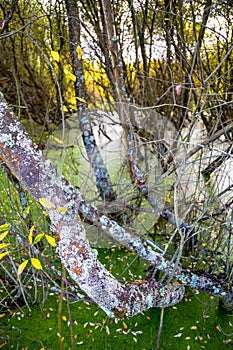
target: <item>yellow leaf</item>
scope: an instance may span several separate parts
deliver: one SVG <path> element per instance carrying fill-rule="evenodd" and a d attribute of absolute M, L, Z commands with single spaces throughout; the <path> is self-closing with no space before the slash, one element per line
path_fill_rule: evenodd
<path fill-rule="evenodd" d="M 50 209 L 55 208 L 54 204 L 52 202 L 51 203 L 49 199 L 45 198 L 39 198 L 39 201 L 42 206 L 47 209 Z"/>
<path fill-rule="evenodd" d="M 0 232 L 5 231 L 9 229 L 10 225 L 9 223 L 1 225 L 0 226 Z"/>
<path fill-rule="evenodd" d="M 65 67 L 64 71 L 65 75 L 66 75 L 67 79 L 74 81 L 76 81 L 76 76 L 71 72 L 67 69 Z"/>
<path fill-rule="evenodd" d="M 30 212 L 30 205 L 28 205 L 24 212 L 25 212 L 25 213 L 27 216 Z"/>
<path fill-rule="evenodd" d="M 76 97 L 72 97 L 69 99 L 69 103 L 73 105 L 76 105 Z"/>
<path fill-rule="evenodd" d="M 60 109 L 63 110 L 64 112 L 68 112 L 68 108 L 65 106 L 64 106 Z"/>
<path fill-rule="evenodd" d="M 79 100 L 81 102 L 86 103 L 86 100 L 80 97 L 76 97 L 78 101 Z"/>
<path fill-rule="evenodd" d="M 67 320 L 67 317 L 66 316 L 62 316 L 62 320 L 65 321 Z"/>
<path fill-rule="evenodd" d="M 38 243 L 40 241 L 42 241 L 40 240 L 44 237 L 44 233 L 40 234 L 38 234 L 35 238 L 33 244 L 34 245 Z"/>
<path fill-rule="evenodd" d="M 76 81 L 76 77 L 73 73 L 69 72 L 66 76 L 68 79 L 75 82 Z"/>
<path fill-rule="evenodd" d="M 52 135 L 50 137 L 56 142 L 60 144 L 63 144 L 63 141 L 60 139 Z"/>
<path fill-rule="evenodd" d="M 6 232 L 2 232 L 0 235 L 0 242 L 2 240 L 7 236 L 8 232 L 9 231 L 4 231 Z"/>
<path fill-rule="evenodd" d="M 123 323 L 123 328 L 126 329 L 129 327 L 127 325 L 123 320 L 122 325 Z"/>
<path fill-rule="evenodd" d="M 20 275 L 22 273 L 26 266 L 28 262 L 28 260 L 26 260 L 20 264 L 18 268 L 18 275 Z"/>
<path fill-rule="evenodd" d="M 29 243 L 32 244 L 33 238 L 32 240 L 32 235 L 34 228 L 34 224 L 30 229 L 28 237 Z"/>
<path fill-rule="evenodd" d="M 0 244 L 0 249 L 4 248 L 10 245 L 10 243 L 4 243 Z"/>
<path fill-rule="evenodd" d="M 66 213 L 67 209 L 66 207 L 60 207 L 56 209 L 59 211 L 57 212 L 62 213 Z"/>
<path fill-rule="evenodd" d="M 78 59 L 81 60 L 82 56 L 82 49 L 79 44 L 76 49 L 77 55 L 78 55 Z"/>
<path fill-rule="evenodd" d="M 0 253 L 0 260 L 5 256 L 10 253 L 8 252 L 2 252 L 4 253 Z"/>
<path fill-rule="evenodd" d="M 56 242 L 54 238 L 48 235 L 45 235 L 46 239 L 51 246 L 56 247 Z"/>
<path fill-rule="evenodd" d="M 31 258 L 31 260 L 33 267 L 39 270 L 42 270 L 42 266 L 39 260 L 35 258 Z"/>
<path fill-rule="evenodd" d="M 56 51 L 51 51 L 51 55 L 54 61 L 55 60 L 57 62 L 61 61 L 60 60 L 60 56 L 58 52 Z"/>

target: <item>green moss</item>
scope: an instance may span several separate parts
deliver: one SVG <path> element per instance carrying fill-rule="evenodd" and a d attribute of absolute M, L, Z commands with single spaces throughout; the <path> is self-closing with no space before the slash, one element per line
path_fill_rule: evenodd
<path fill-rule="evenodd" d="M 64 299 L 61 316 L 62 334 L 58 332 L 58 297 L 50 295 L 44 306 L 35 305 L 31 313 L 26 310 L 22 313 L 18 311 L 8 312 L 1 319 L 1 344 L 5 344 L 2 349 L 22 349 L 35 350 L 43 348 L 54 350 L 60 348 L 60 340 L 62 340 L 64 350 L 72 349 L 71 336 L 74 341 L 74 348 L 102 350 L 103 349 L 154 349 L 158 332 L 160 313 L 160 309 L 151 309 L 143 315 L 136 316 L 127 320 L 118 320 L 108 319 L 104 313 L 94 304 L 79 302 L 68 304 Z M 232 342 L 226 345 L 225 341 L 233 338 L 232 314 L 227 314 L 218 309 L 218 300 L 205 295 L 199 295 L 187 294 L 185 300 L 175 307 L 165 310 L 163 329 L 159 349 L 185 349 L 206 349 L 230 349 Z M 68 311 L 70 307 L 70 319 Z"/>
<path fill-rule="evenodd" d="M 160 317 L 160 309 L 153 308 L 143 314 L 138 315 L 129 319 L 121 320 L 109 319 L 97 305 L 80 301 L 66 300 L 54 294 L 50 293 L 45 303 L 34 304 L 30 313 L 25 307 L 21 310 L 10 310 L 2 313 L 0 331 L 2 349 L 19 349 L 36 350 L 45 348 L 53 350 L 62 349 L 61 343 L 64 350 L 72 349 L 72 337 L 74 344 L 74 349 L 97 350 L 131 349 L 146 350 L 154 349 L 158 333 Z M 218 299 L 205 294 L 194 294 L 192 290 L 187 290 L 185 298 L 180 304 L 165 310 L 163 327 L 159 350 L 173 349 L 177 350 L 195 349 L 229 349 L 233 342 L 233 314 L 223 312 L 218 306 Z M 99 249 L 99 258 L 123 284 L 144 276 L 146 268 L 145 263 L 134 255 L 129 253 L 126 249 L 114 248 L 110 249 Z M 59 314 L 59 306 L 62 300 L 62 310 Z M 63 330 L 59 329 L 59 318 Z M 228 344 L 224 343 L 231 339 L 232 342 Z"/>

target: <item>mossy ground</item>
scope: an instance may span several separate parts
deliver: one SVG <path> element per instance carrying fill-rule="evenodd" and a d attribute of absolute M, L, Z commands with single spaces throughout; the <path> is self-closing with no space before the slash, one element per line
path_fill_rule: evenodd
<path fill-rule="evenodd" d="M 0 324 L 0 348 L 6 349 L 35 350 L 43 349 L 50 350 L 88 349 L 104 350 L 127 349 L 154 350 L 158 333 L 160 318 L 160 309 L 153 308 L 144 313 L 128 319 L 121 320 L 109 319 L 102 310 L 94 304 L 80 301 L 67 300 L 56 294 L 50 293 L 44 304 L 38 303 L 31 306 L 32 310 L 30 312 L 25 308 L 5 311 L 1 313 Z M 188 288 L 184 299 L 179 305 L 165 309 L 163 327 L 159 349 L 164 350 L 168 349 L 179 350 L 196 349 L 227 350 L 232 348 L 233 340 L 233 313 L 226 313 L 218 306 L 218 299 L 204 294 L 196 294 Z M 139 272 L 145 269 L 143 262 L 123 249 L 101 249 L 100 258 L 115 275 L 119 275 L 120 281 L 134 279 L 136 275 L 140 276 Z M 122 266 L 125 266 L 125 273 L 119 273 L 119 265 L 122 272 Z"/>
<path fill-rule="evenodd" d="M 132 349 L 149 350 L 154 349 L 158 332 L 160 313 L 159 309 L 151 309 L 143 315 L 139 315 L 129 319 L 121 320 L 108 319 L 104 313 L 95 305 L 78 302 L 70 305 L 70 317 L 67 308 L 67 301 L 63 300 L 63 307 L 61 316 L 62 328 L 62 334 L 58 329 L 58 298 L 51 295 L 43 306 L 35 305 L 30 313 L 25 309 L 7 313 L 1 318 L 0 347 L 4 349 L 25 349 L 32 350 L 45 349 L 50 350 L 62 349 L 67 350 L 72 348 L 71 336 L 73 339 L 74 349 L 94 349 L 99 350 Z M 163 329 L 159 349 L 215 349 L 223 350 L 232 348 L 232 344 L 229 340 L 233 338 L 232 314 L 225 314 L 218 309 L 217 300 L 204 296 L 187 295 L 187 299 L 175 307 L 165 310 Z"/>

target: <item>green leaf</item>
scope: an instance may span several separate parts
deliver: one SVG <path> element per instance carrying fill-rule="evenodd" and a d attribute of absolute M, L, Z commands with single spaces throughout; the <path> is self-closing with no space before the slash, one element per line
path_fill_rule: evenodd
<path fill-rule="evenodd" d="M 38 243 L 40 241 L 42 241 L 40 240 L 44 237 L 44 233 L 40 234 L 38 234 L 35 238 L 33 244 L 34 245 Z"/>
<path fill-rule="evenodd" d="M 9 229 L 10 225 L 9 223 L 1 225 L 0 226 L 0 232 L 5 231 Z"/>

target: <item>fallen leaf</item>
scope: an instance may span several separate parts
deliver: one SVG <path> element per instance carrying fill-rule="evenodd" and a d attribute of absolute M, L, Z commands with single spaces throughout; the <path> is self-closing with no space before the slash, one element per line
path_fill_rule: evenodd
<path fill-rule="evenodd" d="M 174 337 L 178 338 L 182 336 L 182 333 L 177 333 L 179 334 L 174 335 Z"/>
<path fill-rule="evenodd" d="M 49 199 L 45 198 L 39 198 L 39 201 L 42 206 L 47 209 L 51 209 L 56 207 L 55 206 Z"/>

